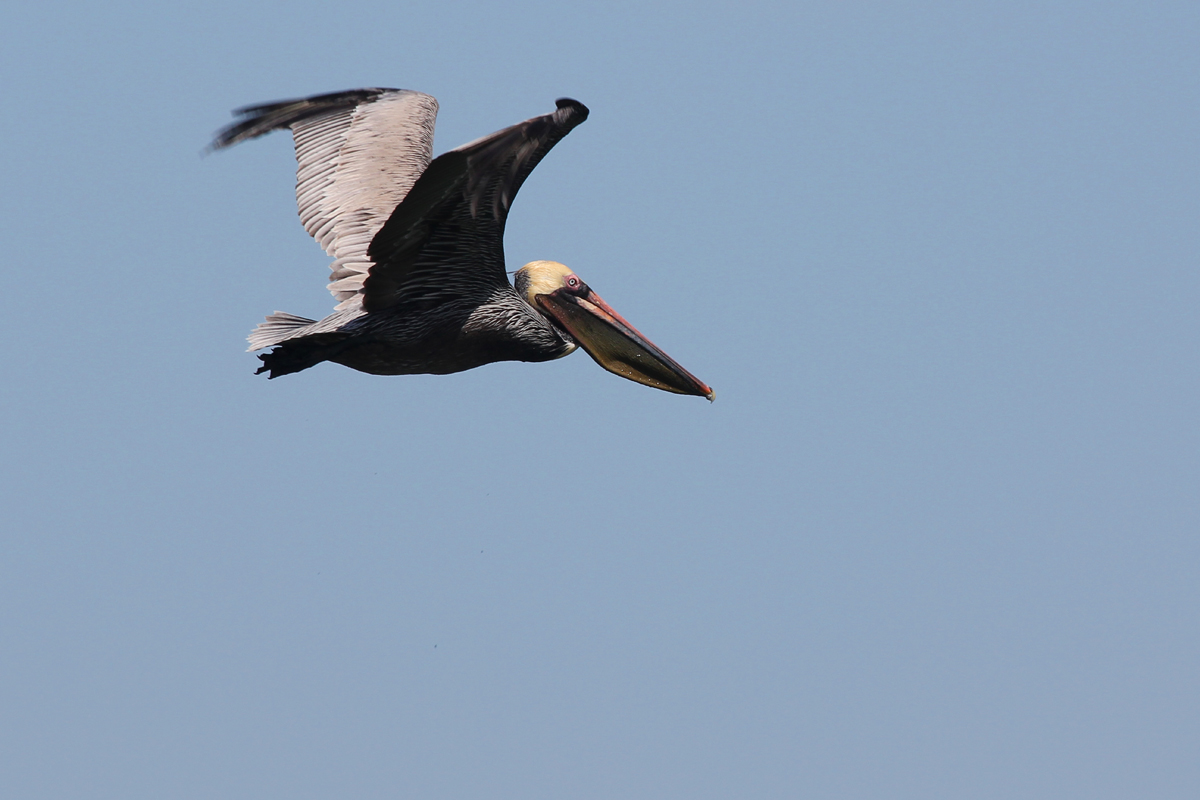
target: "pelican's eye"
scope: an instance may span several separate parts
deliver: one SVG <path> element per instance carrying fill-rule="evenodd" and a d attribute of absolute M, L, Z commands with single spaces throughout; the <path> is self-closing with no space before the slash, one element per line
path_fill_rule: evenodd
<path fill-rule="evenodd" d="M 575 274 L 569 274 L 564 279 L 564 287 L 569 293 L 582 295 L 588 291 L 587 286 Z"/>

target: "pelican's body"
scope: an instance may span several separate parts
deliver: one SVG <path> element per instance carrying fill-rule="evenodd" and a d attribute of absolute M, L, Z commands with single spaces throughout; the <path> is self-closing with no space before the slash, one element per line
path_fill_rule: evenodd
<path fill-rule="evenodd" d="M 364 89 L 241 109 L 242 119 L 219 134 L 211 146 L 220 148 L 285 127 L 293 130 L 298 163 L 297 194 L 302 223 L 334 259 L 330 289 L 340 302 L 332 315 L 316 321 L 276 311 L 250 334 L 250 349 L 275 348 L 259 358 L 271 378 L 329 361 L 374 374 L 454 373 L 498 360 L 545 361 L 565 356 L 581 344 L 603 367 L 627 378 L 670 391 L 710 397 L 713 392 L 636 332 L 566 267 L 553 261 L 531 262 L 516 273 L 514 287 L 506 277 L 502 235 L 510 203 L 526 177 L 551 147 L 589 115 L 586 107 L 574 100 L 559 100 L 554 113 L 530 119 L 432 159 L 432 138 L 438 103 L 429 95 L 392 89 Z"/>
<path fill-rule="evenodd" d="M 424 374 L 449 374 L 504 360 L 545 361 L 565 356 L 577 348 L 574 342 L 567 340 L 508 285 L 484 296 L 467 296 L 450 299 L 433 308 L 403 303 L 370 314 L 359 304 L 337 311 L 318 322 L 276 313 L 251 334 L 251 350 L 278 343 L 276 350 L 264 356 L 261 371 L 270 370 L 270 377 L 295 372 L 326 360 L 367 373 L 381 375 Z"/>

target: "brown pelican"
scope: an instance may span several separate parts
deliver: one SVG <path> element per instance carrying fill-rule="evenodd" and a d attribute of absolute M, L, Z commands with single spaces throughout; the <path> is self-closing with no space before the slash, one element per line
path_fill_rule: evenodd
<path fill-rule="evenodd" d="M 502 360 L 539 362 L 559 358 L 581 346 L 602 367 L 625 378 L 667 391 L 713 398 L 713 391 L 646 339 L 562 263 L 535 260 L 518 270 L 511 285 L 506 276 L 502 241 L 508 209 L 521 184 L 550 149 L 588 116 L 588 108 L 573 99 L 559 99 L 555 112 L 530 119 L 432 159 L 432 137 L 438 105 L 433 97 L 413 91 L 370 88 L 247 107 L 233 112 L 239 119 L 217 135 L 210 148 L 219 149 L 283 128 L 292 129 L 297 159 L 297 196 L 301 223 L 333 259 L 330 290 L 340 302 L 330 316 L 318 321 L 280 312 L 270 315 L 248 336 L 251 351 L 272 347 L 259 370 L 273 379 L 329 360 L 371 374 L 447 374 Z"/>

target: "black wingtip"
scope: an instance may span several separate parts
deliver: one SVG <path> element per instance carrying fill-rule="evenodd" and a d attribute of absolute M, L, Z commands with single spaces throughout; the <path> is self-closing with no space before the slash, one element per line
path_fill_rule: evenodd
<path fill-rule="evenodd" d="M 374 101 L 383 95 L 401 90 L 387 88 L 365 88 L 247 106 L 234 110 L 233 115 L 239 119 L 217 133 L 205 152 L 223 149 L 246 140 L 256 138 L 272 131 L 290 127 L 296 123 L 315 116 L 353 107 Z"/>
<path fill-rule="evenodd" d="M 590 112 L 588 108 L 578 101 L 571 98 L 559 98 L 556 102 L 556 107 L 558 110 L 555 115 L 561 117 L 565 121 L 569 120 L 572 124 L 578 124 L 586 120 Z"/>

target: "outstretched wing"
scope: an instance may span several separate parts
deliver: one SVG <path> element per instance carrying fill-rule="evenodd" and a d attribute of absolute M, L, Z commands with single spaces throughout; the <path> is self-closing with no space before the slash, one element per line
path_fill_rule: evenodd
<path fill-rule="evenodd" d="M 300 218 L 306 229 L 334 260 L 329 289 L 344 307 L 357 302 L 372 263 L 367 248 L 430 163 L 434 127 L 438 106 L 434 97 L 413 91 L 378 88 L 369 88 L 248 107 L 234 112 L 242 118 L 218 134 L 211 146 L 215 150 L 286 127 L 293 131 L 297 161 L 297 196 Z"/>
<path fill-rule="evenodd" d="M 374 312 L 403 302 L 426 306 L 465 296 L 483 297 L 507 285 L 502 240 L 506 218 L 511 202 L 527 176 L 558 141 L 588 117 L 588 109 L 576 100 L 560 99 L 553 113 L 528 120 L 445 153 L 430 163 L 370 244 L 367 254 L 373 263 L 363 286 L 363 307 Z"/>

